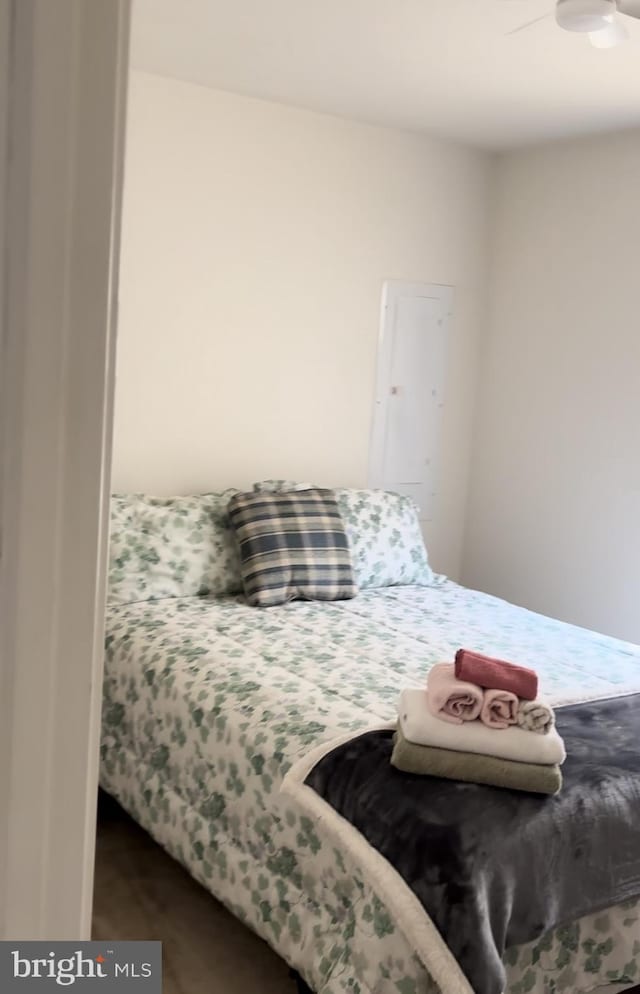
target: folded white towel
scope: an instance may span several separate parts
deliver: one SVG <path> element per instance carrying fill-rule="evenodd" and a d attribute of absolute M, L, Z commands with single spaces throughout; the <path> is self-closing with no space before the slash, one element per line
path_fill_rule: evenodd
<path fill-rule="evenodd" d="M 542 698 L 538 698 L 530 701 L 520 700 L 516 716 L 516 722 L 518 726 L 526 730 L 532 731 L 538 734 L 548 734 L 555 725 L 555 715 L 553 710 L 547 701 Z"/>
<path fill-rule="evenodd" d="M 405 689 L 400 694 L 399 717 L 405 739 L 415 744 L 444 748 L 464 752 L 468 752 L 516 761 L 546 765 L 559 764 L 565 762 L 566 754 L 563 742 L 555 727 L 544 736 L 515 726 L 499 730 L 491 729 L 478 720 L 455 725 L 443 721 L 431 714 L 427 702 L 427 696 L 424 690 L 414 689 Z"/>

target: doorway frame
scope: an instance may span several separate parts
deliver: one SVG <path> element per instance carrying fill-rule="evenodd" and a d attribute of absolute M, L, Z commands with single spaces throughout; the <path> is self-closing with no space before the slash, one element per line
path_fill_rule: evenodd
<path fill-rule="evenodd" d="M 1 300 L 0 445 L 0 939 L 86 939 L 90 937 L 94 864 L 115 354 L 118 262 L 131 0 L 89 3 L 79 0 L 0 0 L 0 35 L 3 49 L 0 76 L 0 293 Z"/>

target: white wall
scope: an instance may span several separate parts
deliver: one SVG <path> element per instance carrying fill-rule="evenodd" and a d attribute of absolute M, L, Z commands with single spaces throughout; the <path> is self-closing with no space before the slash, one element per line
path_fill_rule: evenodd
<path fill-rule="evenodd" d="M 479 332 L 484 314 L 489 156 L 456 145 L 211 90 L 135 71 L 131 79 L 123 232 L 113 488 L 163 493 L 196 491 L 272 477 L 302 478 L 326 485 L 365 485 L 382 283 L 388 278 L 456 285 L 444 429 L 440 513 L 428 537 L 432 563 L 455 577 L 459 572 Z"/>
<path fill-rule="evenodd" d="M 640 295 L 637 288 L 640 275 L 640 131 L 513 153 L 500 158 L 495 175 L 495 212 L 489 332 L 483 353 L 462 580 L 546 613 L 640 642 Z"/>

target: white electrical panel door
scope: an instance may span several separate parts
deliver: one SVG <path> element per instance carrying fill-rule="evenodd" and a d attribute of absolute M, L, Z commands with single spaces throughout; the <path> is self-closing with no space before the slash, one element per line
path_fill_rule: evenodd
<path fill-rule="evenodd" d="M 407 494 L 419 505 L 421 520 L 432 520 L 438 491 L 439 456 L 446 370 L 447 328 L 451 313 L 452 287 L 386 282 L 383 291 L 382 314 L 370 461 L 370 485 Z"/>

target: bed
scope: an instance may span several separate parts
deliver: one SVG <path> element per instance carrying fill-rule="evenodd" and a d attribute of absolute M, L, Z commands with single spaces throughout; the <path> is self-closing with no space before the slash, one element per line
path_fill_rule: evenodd
<path fill-rule="evenodd" d="M 121 591 L 110 600 L 107 622 L 100 784 L 203 885 L 300 972 L 315 994 L 448 994 L 450 989 L 435 947 L 431 963 L 419 957 L 385 901 L 384 893 L 356 850 L 312 817 L 283 785 L 291 769 L 313 750 L 395 717 L 400 687 L 423 686 L 429 665 L 451 656 L 461 644 L 537 667 L 548 696 L 557 703 L 583 696 L 603 698 L 640 689 L 640 648 L 543 617 L 432 574 L 428 583 L 365 587 L 353 600 L 324 603 L 293 602 L 265 610 L 248 607 L 243 597 L 196 584 L 195 573 L 176 552 L 176 536 L 162 538 L 165 550 L 149 555 L 148 537 L 141 541 L 139 517 L 126 513 L 130 499 L 120 498 L 111 560 L 116 589 L 133 557 L 122 552 L 127 543 L 148 571 L 164 557 L 173 580 L 156 600 Z M 583 993 L 604 985 L 631 985 L 637 981 L 640 955 L 640 900 L 633 900 L 560 927 L 532 943 L 506 950 L 507 994 Z M 232 553 L 224 538 L 209 557 L 229 569 Z M 195 549 L 202 545 L 202 533 L 184 521 L 181 528 Z"/>

